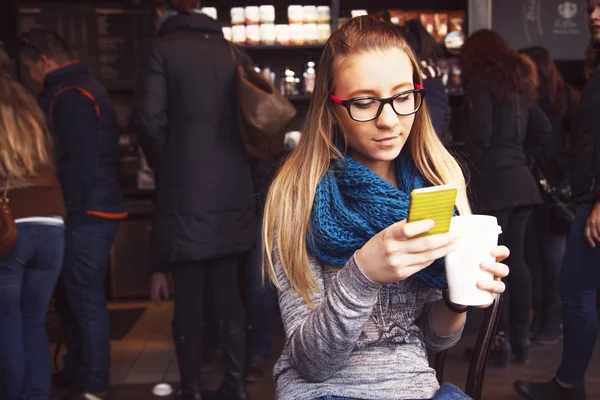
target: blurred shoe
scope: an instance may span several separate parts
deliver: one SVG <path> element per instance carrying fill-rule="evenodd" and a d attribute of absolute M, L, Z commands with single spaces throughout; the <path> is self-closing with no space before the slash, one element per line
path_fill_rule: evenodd
<path fill-rule="evenodd" d="M 561 327 L 559 322 L 545 323 L 533 339 L 535 343 L 542 345 L 552 345 L 557 344 L 560 340 L 562 336 L 562 332 Z"/>
<path fill-rule="evenodd" d="M 520 364 L 529 364 L 530 362 L 531 343 L 529 338 L 521 338 L 517 339 L 511 340 L 511 346 L 513 357 L 513 361 Z"/>
<path fill-rule="evenodd" d="M 560 385 L 555 379 L 548 382 L 515 381 L 514 388 L 518 394 L 529 400 L 586 400 L 586 396 L 585 389 L 583 384 L 574 388 L 566 388 Z"/>
<path fill-rule="evenodd" d="M 255 382 L 259 381 L 264 377 L 266 364 L 266 359 L 263 357 L 258 355 L 254 355 L 250 357 L 250 362 L 248 366 L 247 374 L 246 379 L 245 377 L 246 382 Z"/>

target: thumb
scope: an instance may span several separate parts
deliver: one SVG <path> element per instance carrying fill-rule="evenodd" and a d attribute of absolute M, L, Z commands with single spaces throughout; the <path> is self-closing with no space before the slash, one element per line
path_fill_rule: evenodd
<path fill-rule="evenodd" d="M 434 220 L 425 220 L 414 222 L 409 223 L 405 220 L 392 225 L 386 229 L 390 231 L 389 237 L 394 240 L 399 241 L 404 241 L 412 238 L 421 234 L 429 232 L 435 225 Z"/>

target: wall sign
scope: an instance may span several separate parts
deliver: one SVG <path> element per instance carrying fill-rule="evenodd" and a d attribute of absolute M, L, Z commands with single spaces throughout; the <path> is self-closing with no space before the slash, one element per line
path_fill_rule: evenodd
<path fill-rule="evenodd" d="M 510 42 L 512 46 L 518 49 L 536 45 L 546 47 L 556 60 L 582 60 L 590 37 L 587 25 L 587 0 L 493 0 L 492 7 L 492 28 L 499 33 Z"/>

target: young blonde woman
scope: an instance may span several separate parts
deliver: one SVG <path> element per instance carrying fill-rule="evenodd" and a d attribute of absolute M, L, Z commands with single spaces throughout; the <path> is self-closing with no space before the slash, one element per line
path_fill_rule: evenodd
<path fill-rule="evenodd" d="M 446 385 L 441 389 L 427 360 L 426 347 L 436 351 L 451 347 L 459 340 L 465 321 L 463 307 L 442 300 L 445 281 L 442 258 L 451 251 L 455 239 L 448 234 L 415 238 L 433 227 L 433 221 L 406 223 L 409 193 L 413 188 L 451 183 L 461 188 L 456 207 L 460 214 L 470 214 L 463 175 L 457 163 L 442 146 L 432 126 L 421 86 L 421 75 L 416 57 L 393 27 L 368 17 L 359 17 L 351 20 L 330 38 L 321 58 L 311 110 L 299 145 L 283 166 L 270 189 L 265 211 L 263 233 L 268 274 L 279 290 L 279 300 L 286 336 L 285 348 L 274 370 L 277 399 L 467 399 L 456 387 Z M 493 251 L 498 263 L 481 266 L 495 275 L 496 280 L 478 282 L 479 287 L 493 293 L 502 293 L 505 287 L 499 279 L 508 275 L 508 268 L 500 263 L 508 254 L 508 249 L 499 247 Z"/>
<path fill-rule="evenodd" d="M 0 48 L 0 197 L 6 190 L 10 207 L 17 226 L 19 238 L 17 244 L 4 258 L 0 258 L 0 396 L 3 400 L 48 399 L 50 395 L 51 364 L 49 346 L 44 322 L 47 309 L 62 266 L 64 239 L 63 219 L 65 211 L 61 189 L 52 163 L 51 142 L 46 127 L 44 117 L 32 95 L 10 75 L 10 60 Z"/>

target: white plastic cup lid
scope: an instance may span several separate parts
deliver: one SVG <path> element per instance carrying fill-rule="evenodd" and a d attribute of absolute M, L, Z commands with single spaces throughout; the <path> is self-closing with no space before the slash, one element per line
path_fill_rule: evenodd
<path fill-rule="evenodd" d="M 496 217 L 487 215 L 475 215 L 457 216 L 452 218 L 451 227 L 451 231 L 456 231 L 461 233 L 466 232 L 478 232 L 485 231 L 499 235 L 502 233 L 502 229 L 498 224 Z"/>

